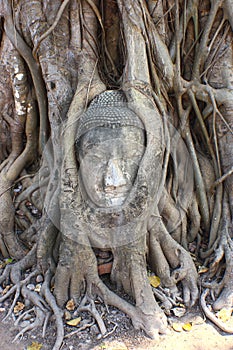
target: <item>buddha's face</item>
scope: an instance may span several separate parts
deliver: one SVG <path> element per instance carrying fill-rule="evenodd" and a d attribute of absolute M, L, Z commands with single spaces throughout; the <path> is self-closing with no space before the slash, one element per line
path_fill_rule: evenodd
<path fill-rule="evenodd" d="M 79 146 L 78 154 L 80 165 L 80 175 L 87 195 L 94 204 L 99 207 L 112 207 L 122 205 L 126 199 L 131 189 L 136 177 L 139 165 L 145 149 L 145 139 L 144 130 L 134 127 L 127 126 L 113 129 L 111 128 L 99 127 L 91 130 L 82 136 Z"/>

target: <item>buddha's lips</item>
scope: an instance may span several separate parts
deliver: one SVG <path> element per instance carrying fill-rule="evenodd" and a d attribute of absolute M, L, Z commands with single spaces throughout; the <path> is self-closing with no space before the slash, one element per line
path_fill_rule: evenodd
<path fill-rule="evenodd" d="M 126 188 L 119 190 L 119 188 L 114 188 L 116 189 L 110 188 L 106 188 L 104 191 L 107 197 L 116 198 L 124 197 L 129 193 L 130 189 L 128 187 L 124 187 Z"/>

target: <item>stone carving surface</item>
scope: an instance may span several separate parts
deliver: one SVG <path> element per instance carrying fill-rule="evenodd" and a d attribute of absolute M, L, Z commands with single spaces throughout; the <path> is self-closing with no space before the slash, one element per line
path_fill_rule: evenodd
<path fill-rule="evenodd" d="M 112 207 L 122 205 L 125 201 L 129 194 L 136 177 L 139 164 L 144 152 L 144 135 L 143 130 L 130 126 L 124 126 L 115 128 L 99 127 L 88 131 L 81 138 L 79 155 L 80 167 L 80 174 L 86 194 L 95 206 L 99 207 Z"/>
<path fill-rule="evenodd" d="M 146 151 L 146 133 L 142 121 L 127 105 L 126 97 L 122 91 L 106 91 L 93 100 L 87 110 L 80 118 L 78 122 L 76 145 L 77 158 L 79 165 L 79 178 L 80 196 L 77 200 L 77 206 L 75 210 L 78 216 L 76 223 L 77 231 L 81 233 L 76 237 L 79 241 L 85 232 L 92 246 L 103 248 L 110 248 L 128 243 L 138 239 L 146 230 L 145 214 L 148 207 L 149 194 L 146 175 L 140 165 Z"/>
<path fill-rule="evenodd" d="M 107 91 L 94 99 L 86 113 L 84 114 L 79 122 L 78 135 L 78 154 L 80 166 L 80 176 L 86 194 L 95 206 L 104 208 L 118 206 L 122 205 L 128 196 L 135 180 L 139 164 L 144 152 L 145 142 L 145 138 L 143 125 L 140 119 L 131 110 L 126 107 L 126 102 L 124 94 L 120 91 Z"/>

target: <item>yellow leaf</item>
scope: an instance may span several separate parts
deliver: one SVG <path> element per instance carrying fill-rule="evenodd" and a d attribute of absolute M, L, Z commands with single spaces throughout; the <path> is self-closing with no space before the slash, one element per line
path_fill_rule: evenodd
<path fill-rule="evenodd" d="M 224 322 L 226 322 L 231 318 L 232 310 L 233 309 L 228 309 L 224 308 L 220 310 L 216 315 L 216 316 Z"/>
<path fill-rule="evenodd" d="M 185 323 L 187 324 L 183 324 L 182 329 L 183 327 L 183 330 L 187 331 L 191 331 L 192 327 L 192 324 L 190 323 Z"/>
<path fill-rule="evenodd" d="M 68 326 L 69 325 L 72 326 L 76 326 L 80 323 L 81 319 L 81 317 L 80 317 L 73 319 L 66 322 Z"/>
<path fill-rule="evenodd" d="M 37 284 L 35 287 L 34 291 L 36 292 L 40 292 L 41 288 L 41 284 Z"/>
<path fill-rule="evenodd" d="M 73 299 L 72 299 L 68 301 L 66 305 L 66 309 L 70 311 L 73 311 L 75 308 L 75 304 Z"/>
<path fill-rule="evenodd" d="M 179 323 L 174 323 L 173 322 L 172 327 L 176 332 L 182 332 L 183 328 L 183 324 Z"/>
<path fill-rule="evenodd" d="M 160 282 L 160 278 L 157 276 L 150 276 L 148 277 L 151 285 L 152 286 L 155 288 L 159 286 L 161 281 Z"/>
<path fill-rule="evenodd" d="M 24 309 L 25 305 L 23 303 L 19 302 L 17 302 L 16 306 L 14 308 L 14 313 L 18 313 L 22 310 Z"/>
<path fill-rule="evenodd" d="M 32 344 L 26 348 L 28 349 L 26 350 L 41 350 L 42 346 L 43 345 L 37 342 L 32 342 Z"/>

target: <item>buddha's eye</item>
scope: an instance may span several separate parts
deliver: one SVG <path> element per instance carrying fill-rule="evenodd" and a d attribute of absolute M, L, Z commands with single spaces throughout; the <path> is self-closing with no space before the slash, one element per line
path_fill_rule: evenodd
<path fill-rule="evenodd" d="M 90 162 L 91 163 L 93 162 L 98 163 L 102 163 L 103 161 L 103 157 L 101 155 L 95 154 L 91 153 L 93 154 L 89 154 L 87 153 L 86 157 L 85 157 L 86 159 L 85 160 Z"/>

